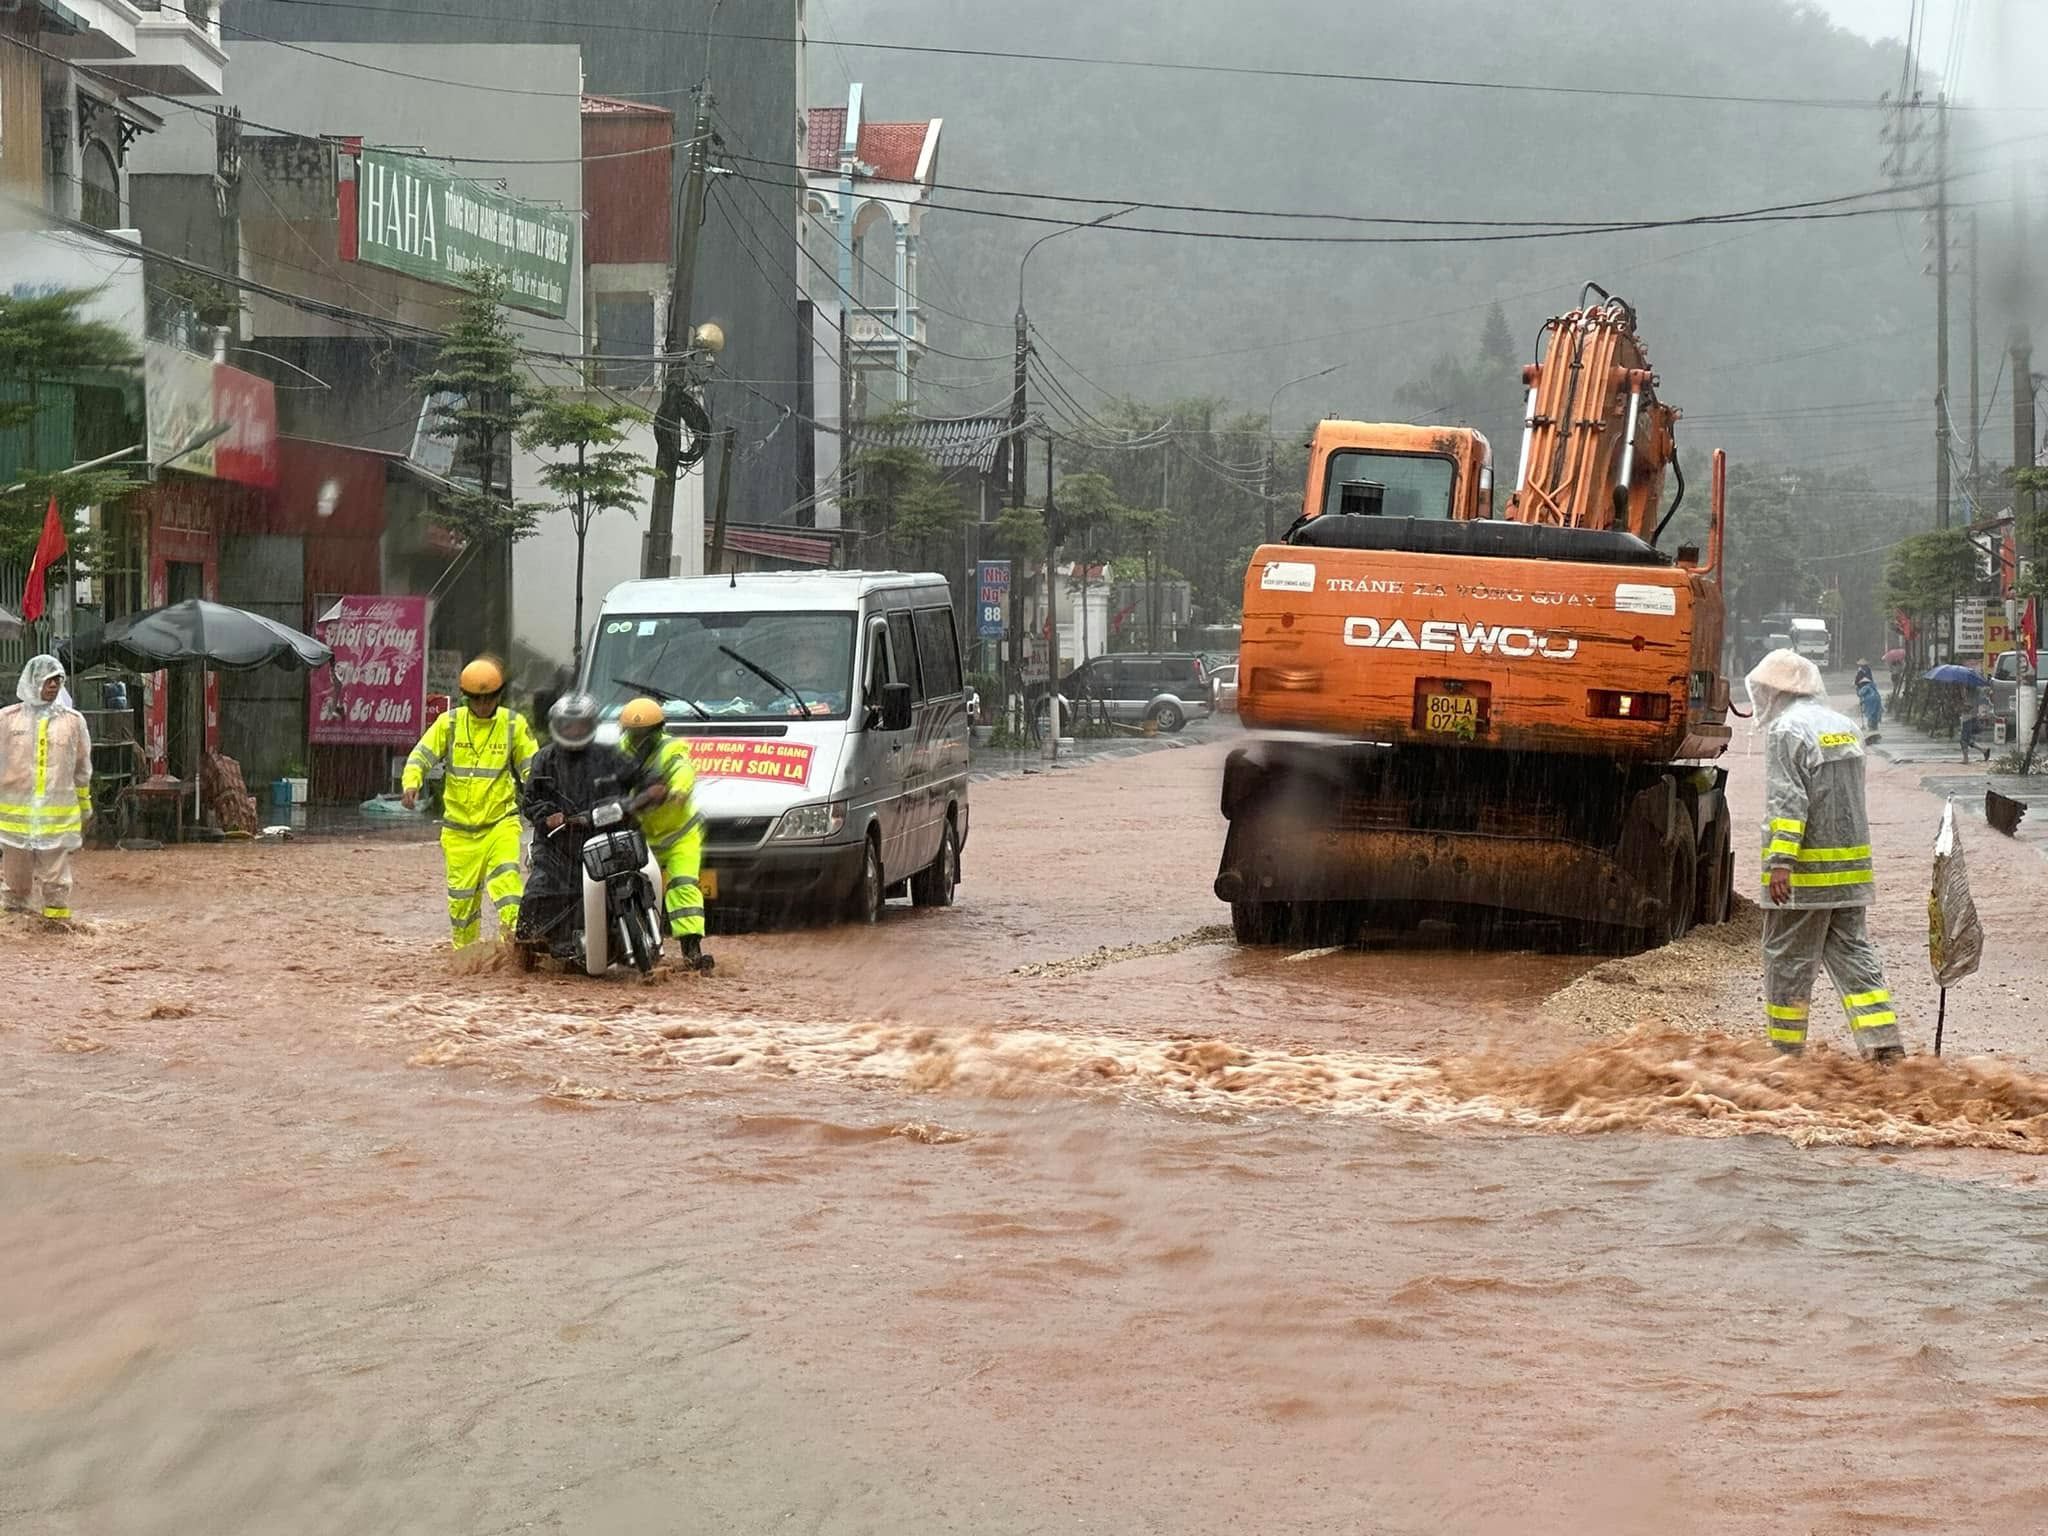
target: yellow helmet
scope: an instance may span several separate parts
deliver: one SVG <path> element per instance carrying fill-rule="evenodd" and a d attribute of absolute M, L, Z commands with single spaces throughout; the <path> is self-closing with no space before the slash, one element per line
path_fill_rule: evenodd
<path fill-rule="evenodd" d="M 460 690 L 467 697 L 488 697 L 502 692 L 504 687 L 503 672 L 497 663 L 487 658 L 477 658 L 463 668 L 459 680 Z"/>
<path fill-rule="evenodd" d="M 651 698 L 637 697 L 625 705 L 620 716 L 620 724 L 624 730 L 660 729 L 665 725 L 665 716 L 660 704 Z"/>

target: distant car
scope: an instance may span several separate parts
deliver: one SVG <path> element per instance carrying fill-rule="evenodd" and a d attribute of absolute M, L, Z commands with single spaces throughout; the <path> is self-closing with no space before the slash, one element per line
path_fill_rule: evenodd
<path fill-rule="evenodd" d="M 1220 713 L 1235 713 L 1237 709 L 1239 668 L 1237 663 L 1231 662 L 1215 668 L 1211 673 L 1212 697 L 1215 709 Z"/>
<path fill-rule="evenodd" d="M 1201 658 L 1195 654 L 1127 653 L 1095 657 L 1061 679 L 1062 712 L 1100 708 L 1112 722 L 1127 724 L 1156 723 L 1157 728 L 1168 733 L 1181 731 L 1190 719 L 1210 716 L 1215 708 L 1208 672 Z M 1042 720 L 1046 711 L 1045 692 L 1041 684 L 1032 705 L 1035 717 Z"/>
<path fill-rule="evenodd" d="M 1998 654 L 1990 676 L 1990 701 L 1994 717 L 2005 722 L 2008 730 L 2008 739 L 2012 739 L 2018 728 L 2016 713 L 2019 653 L 2014 649 Z M 2041 678 L 2037 668 L 2036 689 L 2038 711 L 2043 700 L 2048 700 L 2048 679 Z"/>

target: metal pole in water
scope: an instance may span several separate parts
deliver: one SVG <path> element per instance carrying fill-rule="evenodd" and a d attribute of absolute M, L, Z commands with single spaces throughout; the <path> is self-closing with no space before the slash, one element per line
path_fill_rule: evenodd
<path fill-rule="evenodd" d="M 1942 1053 L 1943 1034 L 1945 1026 L 1946 988 L 1940 990 L 1938 1009 L 1937 1028 L 1934 1045 L 1934 1052 L 1938 1058 Z"/>

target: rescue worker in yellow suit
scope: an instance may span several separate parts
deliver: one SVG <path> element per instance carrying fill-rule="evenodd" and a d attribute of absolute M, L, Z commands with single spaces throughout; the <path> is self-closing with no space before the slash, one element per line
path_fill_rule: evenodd
<path fill-rule="evenodd" d="M 649 785 L 660 785 L 660 798 L 640 815 L 640 826 L 664 874 L 666 914 L 671 932 L 679 942 L 686 967 L 708 973 L 715 962 L 701 947 L 706 929 L 704 898 L 699 884 L 705 825 L 694 804 L 694 767 L 687 742 L 667 736 L 663 710 L 655 700 L 642 697 L 628 702 L 620 717 L 625 752 L 640 763 Z"/>
<path fill-rule="evenodd" d="M 52 655 L 36 655 L 28 660 L 17 681 L 17 703 L 0 710 L 0 873 L 4 873 L 4 905 L 7 911 L 28 911 L 33 886 L 39 886 L 42 918 L 57 924 L 70 921 L 71 861 L 93 819 L 91 744 L 84 717 L 69 704 L 62 664 Z"/>
<path fill-rule="evenodd" d="M 441 836 L 453 946 L 459 951 L 481 938 L 483 901 L 488 895 L 501 935 L 510 936 L 516 924 L 523 890 L 519 809 L 528 764 L 538 747 L 526 719 L 500 706 L 505 677 L 496 662 L 478 658 L 465 667 L 459 679 L 465 705 L 441 716 L 430 726 L 408 758 L 403 779 L 403 801 L 411 809 L 429 777 L 437 769 L 445 774 Z"/>

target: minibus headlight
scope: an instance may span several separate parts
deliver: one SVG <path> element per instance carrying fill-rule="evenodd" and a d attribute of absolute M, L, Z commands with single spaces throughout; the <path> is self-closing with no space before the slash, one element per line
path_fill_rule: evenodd
<path fill-rule="evenodd" d="M 793 807 L 782 815 L 772 835 L 772 841 L 818 840 L 834 836 L 842 830 L 846 821 L 847 802 L 840 801 Z"/>

